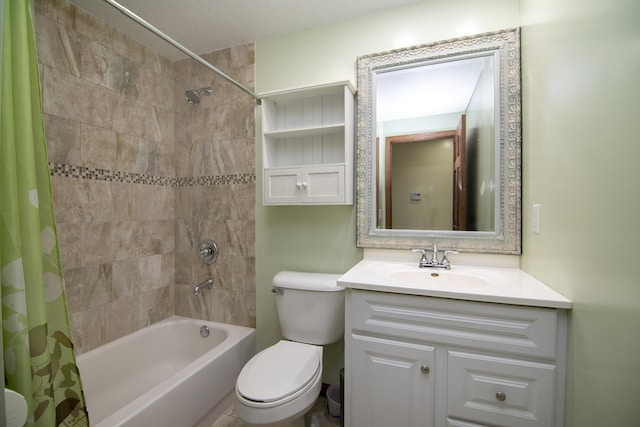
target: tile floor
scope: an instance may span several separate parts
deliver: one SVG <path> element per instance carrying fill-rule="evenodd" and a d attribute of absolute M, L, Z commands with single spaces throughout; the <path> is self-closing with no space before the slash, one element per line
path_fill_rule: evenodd
<path fill-rule="evenodd" d="M 233 406 L 230 406 L 221 417 L 218 418 L 210 427 L 242 427 L 243 425 L 241 421 L 237 417 L 233 410 Z M 336 424 L 329 420 L 329 416 L 325 414 L 326 410 L 326 398 L 320 397 L 312 409 L 312 413 L 316 415 L 320 422 L 320 427 L 336 427 Z"/>

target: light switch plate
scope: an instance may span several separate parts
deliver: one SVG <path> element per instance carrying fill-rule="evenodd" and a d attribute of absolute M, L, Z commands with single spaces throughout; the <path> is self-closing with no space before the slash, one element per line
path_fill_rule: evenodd
<path fill-rule="evenodd" d="M 532 229 L 534 233 L 539 234 L 541 233 L 541 205 L 539 204 L 533 204 L 532 209 Z"/>

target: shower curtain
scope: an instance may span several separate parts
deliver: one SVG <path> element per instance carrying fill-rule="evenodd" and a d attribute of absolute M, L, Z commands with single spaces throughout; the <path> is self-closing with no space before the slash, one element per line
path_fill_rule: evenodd
<path fill-rule="evenodd" d="M 43 126 L 41 95 L 30 0 L 9 0 L 3 2 L 1 92 L 0 111 L 0 289 L 2 316 L 5 386 L 22 394 L 27 400 L 29 412 L 26 426 L 88 426 L 88 418 L 72 344 L 53 213 L 51 188 Z"/>

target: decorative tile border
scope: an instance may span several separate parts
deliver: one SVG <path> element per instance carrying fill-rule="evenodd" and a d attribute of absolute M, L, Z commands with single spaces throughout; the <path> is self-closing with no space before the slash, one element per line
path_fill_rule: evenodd
<path fill-rule="evenodd" d="M 208 176 L 188 177 L 164 177 L 127 172 L 93 168 L 49 162 L 50 172 L 51 176 L 57 176 L 115 182 L 152 185 L 175 187 L 204 186 L 209 186 L 233 184 L 255 184 L 256 180 L 255 174 L 240 174 Z"/>

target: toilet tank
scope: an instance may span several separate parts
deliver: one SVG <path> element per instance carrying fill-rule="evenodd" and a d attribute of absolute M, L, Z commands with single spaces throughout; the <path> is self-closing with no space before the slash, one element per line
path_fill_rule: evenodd
<path fill-rule="evenodd" d="M 273 288 L 282 336 L 289 340 L 311 344 L 324 345 L 339 341 L 342 337 L 344 332 L 345 290 L 336 283 L 341 274 L 307 273 L 303 272 L 282 271 L 275 275 L 273 281 Z"/>

